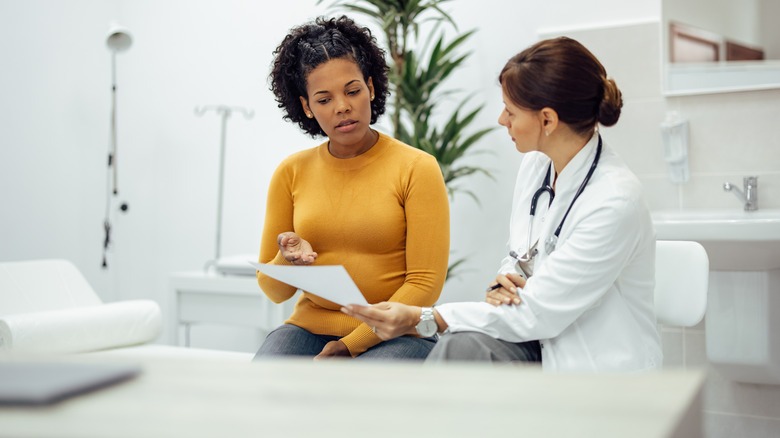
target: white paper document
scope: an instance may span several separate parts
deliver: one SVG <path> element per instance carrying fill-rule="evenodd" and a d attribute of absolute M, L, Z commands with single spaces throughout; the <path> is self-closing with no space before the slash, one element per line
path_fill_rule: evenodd
<path fill-rule="evenodd" d="M 248 262 L 259 271 L 268 276 L 312 294 L 316 295 L 340 305 L 355 304 L 370 306 L 343 266 L 339 265 L 322 265 L 318 266 L 304 265 L 277 265 Z"/>

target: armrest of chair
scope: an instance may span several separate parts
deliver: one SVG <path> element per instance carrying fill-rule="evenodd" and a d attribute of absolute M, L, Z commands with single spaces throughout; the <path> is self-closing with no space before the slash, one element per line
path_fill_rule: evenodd
<path fill-rule="evenodd" d="M 150 300 L 132 300 L 85 307 L 0 316 L 0 350 L 8 350 L 53 353 L 76 353 L 146 343 L 159 336 L 161 329 L 161 312 L 158 304 Z"/>

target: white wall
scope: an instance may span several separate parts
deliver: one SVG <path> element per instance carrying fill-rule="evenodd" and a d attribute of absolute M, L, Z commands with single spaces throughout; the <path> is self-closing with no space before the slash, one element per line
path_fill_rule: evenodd
<path fill-rule="evenodd" d="M 108 57 L 100 38 L 116 8 L 116 4 L 100 1 L 80 2 L 81 7 L 67 8 L 59 2 L 20 2 L 2 1 L 0 5 L 0 56 L 3 66 L 0 70 L 0 218 L 0 257 L 4 260 L 59 256 L 74 259 L 81 267 L 98 266 L 100 238 L 97 232 L 101 224 L 101 204 L 104 194 L 103 190 L 108 118 Z"/>
<path fill-rule="evenodd" d="M 193 111 L 196 106 L 222 104 L 252 108 L 256 115 L 249 122 L 236 114 L 228 122 L 222 253 L 256 253 L 264 213 L 265 191 L 270 173 L 283 156 L 314 143 L 282 120 L 265 82 L 273 48 L 290 27 L 325 11 L 310 1 L 287 1 L 284 14 L 273 14 L 260 2 L 236 1 L 0 1 L 0 53 L 5 67 L 0 70 L 0 182 L 3 188 L 0 197 L 0 260 L 14 260 L 45 257 L 64 257 L 75 261 L 105 300 L 151 297 L 164 304 L 169 271 L 199 269 L 214 255 L 215 240 L 220 119 L 213 111 L 197 118 Z M 106 270 L 100 269 L 106 189 L 110 102 L 110 53 L 104 44 L 109 22 L 115 18 L 132 31 L 133 47 L 117 56 L 118 86 L 118 201 L 130 204 L 127 215 L 112 207 L 113 241 Z"/>

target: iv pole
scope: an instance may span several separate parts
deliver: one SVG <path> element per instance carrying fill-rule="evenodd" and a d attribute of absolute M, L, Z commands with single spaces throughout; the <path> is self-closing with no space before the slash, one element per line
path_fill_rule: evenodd
<path fill-rule="evenodd" d="M 225 153 L 226 145 L 226 133 L 227 121 L 230 117 L 233 111 L 241 112 L 247 120 L 252 118 L 255 112 L 239 107 L 231 107 L 223 105 L 209 105 L 202 107 L 195 107 L 195 114 L 200 117 L 209 110 L 214 110 L 217 114 L 221 116 L 220 157 L 220 165 L 218 186 L 217 223 L 216 232 L 215 255 L 213 260 L 208 261 L 204 267 L 206 271 L 213 265 L 219 262 L 221 249 L 221 239 L 223 200 L 224 174 Z"/>

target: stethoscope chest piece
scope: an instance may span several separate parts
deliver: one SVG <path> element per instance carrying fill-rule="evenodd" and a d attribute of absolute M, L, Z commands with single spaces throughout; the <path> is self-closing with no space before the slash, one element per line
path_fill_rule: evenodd
<path fill-rule="evenodd" d="M 551 235 L 546 239 L 545 240 L 544 244 L 545 250 L 548 255 L 552 253 L 555 250 L 558 238 L 555 234 Z"/>

